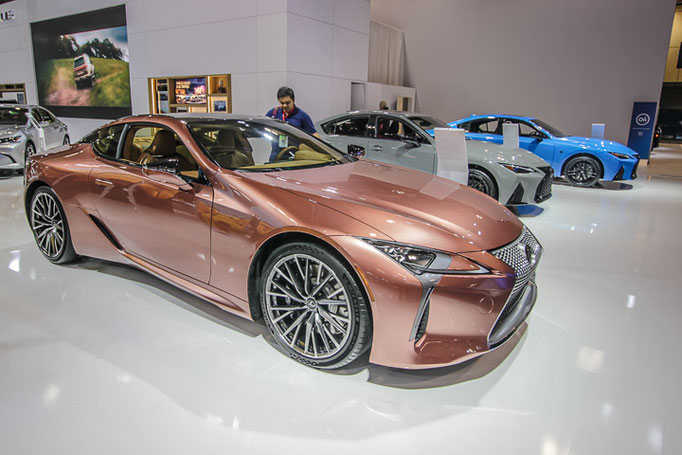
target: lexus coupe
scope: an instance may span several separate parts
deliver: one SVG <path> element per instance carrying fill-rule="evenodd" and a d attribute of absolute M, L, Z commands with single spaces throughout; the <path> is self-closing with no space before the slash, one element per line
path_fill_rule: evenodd
<path fill-rule="evenodd" d="M 504 206 L 477 191 L 429 174 L 345 155 L 309 134 L 272 119 L 219 114 L 182 114 L 173 116 L 134 116 L 116 120 L 87 135 L 78 143 L 29 160 L 25 176 L 26 215 L 39 249 L 50 262 L 67 263 L 82 255 L 134 265 L 203 298 L 228 311 L 253 320 L 263 319 L 276 341 L 295 360 L 316 368 L 340 368 L 370 348 L 370 362 L 401 368 L 427 368 L 457 363 L 495 349 L 511 337 L 526 319 L 536 299 L 535 270 L 543 250 L 533 234 Z"/>

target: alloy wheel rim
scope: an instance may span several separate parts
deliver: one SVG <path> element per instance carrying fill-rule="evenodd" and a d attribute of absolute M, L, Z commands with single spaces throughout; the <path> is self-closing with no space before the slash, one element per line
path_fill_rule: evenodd
<path fill-rule="evenodd" d="M 571 179 L 579 183 L 583 183 L 591 180 L 596 177 L 596 170 L 592 164 L 586 161 L 579 161 L 570 168 L 567 173 Z"/>
<path fill-rule="evenodd" d="M 64 246 L 64 223 L 56 201 L 53 197 L 46 193 L 42 193 L 34 198 L 31 208 L 31 225 L 39 247 L 44 254 L 51 258 L 55 258 L 59 256 L 63 250 Z"/>
<path fill-rule="evenodd" d="M 280 259 L 272 269 L 267 278 L 265 288 L 266 310 L 278 338 L 295 351 L 308 358 L 318 360 L 330 358 L 339 353 L 346 344 L 352 330 L 352 311 L 347 292 L 337 274 L 323 262 L 309 255 L 303 254 L 290 254 Z"/>
<path fill-rule="evenodd" d="M 486 194 L 490 194 L 490 190 L 487 183 L 477 175 L 473 174 L 469 176 L 468 186 Z"/>

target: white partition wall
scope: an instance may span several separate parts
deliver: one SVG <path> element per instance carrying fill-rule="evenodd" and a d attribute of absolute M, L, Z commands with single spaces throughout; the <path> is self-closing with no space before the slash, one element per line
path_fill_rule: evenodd
<path fill-rule="evenodd" d="M 26 83 L 28 103 L 37 103 L 37 97 L 29 23 L 118 5 L 126 3 L 130 64 L 132 113 L 145 113 L 150 110 L 147 83 L 149 77 L 228 73 L 232 75 L 233 113 L 263 114 L 276 103 L 275 92 L 281 85 L 289 85 L 295 90 L 298 104 L 315 120 L 350 108 L 351 81 L 367 82 L 370 4 L 368 0 L 196 0 L 190 3 L 178 0 L 139 0 L 135 1 L 95 0 L 18 0 L 1 6 L 15 11 L 14 21 L 0 23 L 0 61 L 13 63 L 0 66 L 0 83 Z M 66 119 L 71 129 L 79 133 L 76 137 L 103 123 L 103 120 Z"/>

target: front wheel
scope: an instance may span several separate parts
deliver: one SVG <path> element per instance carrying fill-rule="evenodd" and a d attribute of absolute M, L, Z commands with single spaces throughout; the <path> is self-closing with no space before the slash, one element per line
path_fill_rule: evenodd
<path fill-rule="evenodd" d="M 587 156 L 578 156 L 570 159 L 566 165 L 564 174 L 569 182 L 575 186 L 588 187 L 594 186 L 600 178 L 602 173 L 602 168 L 600 163 L 594 158 Z"/>
<path fill-rule="evenodd" d="M 51 262 L 61 264 L 71 262 L 77 258 L 71 239 L 68 223 L 63 208 L 53 190 L 45 185 L 36 190 L 31 199 L 30 206 L 30 225 L 37 244 L 42 254 Z"/>
<path fill-rule="evenodd" d="M 265 264 L 260 285 L 261 308 L 268 328 L 274 337 L 290 356 L 301 363 L 320 369 L 330 369 L 342 367 L 361 355 L 370 345 L 371 327 L 368 302 L 355 277 L 337 258 L 321 247 L 311 243 L 294 243 L 278 247 L 268 258 Z"/>
<path fill-rule="evenodd" d="M 498 197 L 497 190 L 493 178 L 484 171 L 477 169 L 469 169 L 468 180 L 468 186 L 481 192 L 495 199 Z"/>

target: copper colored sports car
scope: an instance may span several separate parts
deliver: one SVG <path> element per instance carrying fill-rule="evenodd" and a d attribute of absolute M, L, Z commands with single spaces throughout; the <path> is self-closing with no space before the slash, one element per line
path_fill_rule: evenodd
<path fill-rule="evenodd" d="M 536 299 L 535 270 L 543 249 L 528 229 L 506 208 L 479 192 L 426 173 L 348 156 L 298 129 L 270 119 L 228 115 L 188 114 L 173 116 L 134 116 L 111 122 L 74 144 L 29 161 L 26 171 L 25 207 L 39 250 L 53 263 L 67 263 L 81 255 L 132 264 L 238 315 L 255 320 L 263 319 L 275 339 L 296 361 L 318 368 L 336 368 L 347 364 L 369 348 L 372 363 L 405 368 L 427 368 L 453 364 L 481 355 L 505 343 L 525 321 Z"/>

